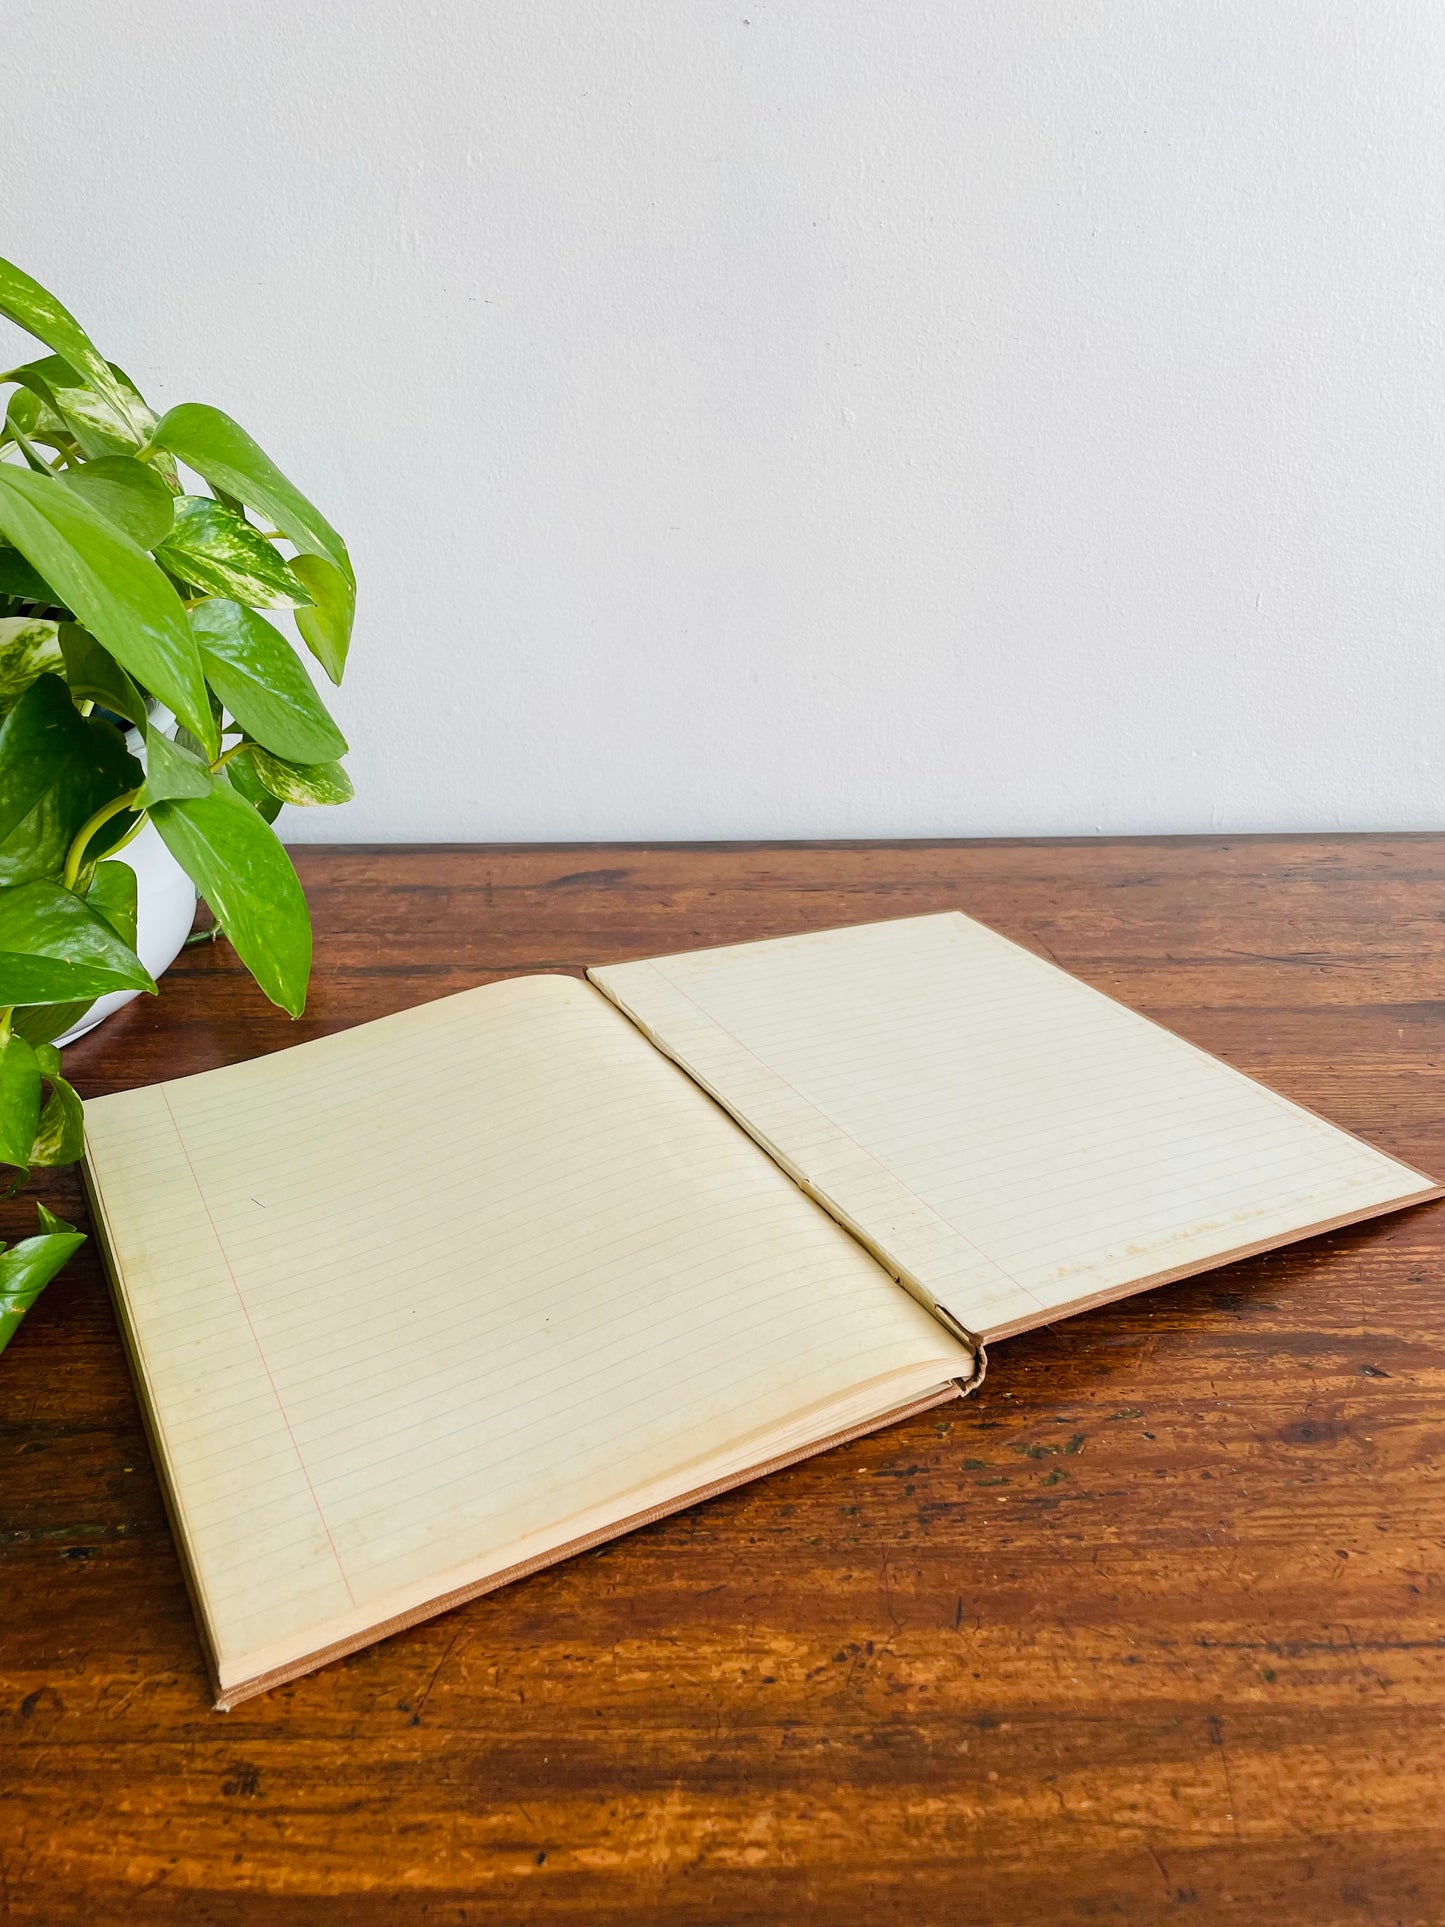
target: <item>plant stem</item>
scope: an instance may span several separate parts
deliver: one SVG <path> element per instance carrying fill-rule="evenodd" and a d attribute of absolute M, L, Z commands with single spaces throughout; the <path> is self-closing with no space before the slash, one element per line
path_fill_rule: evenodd
<path fill-rule="evenodd" d="M 0 1011 L 0 1051 L 8 1045 L 10 1039 L 14 1006 L 9 1006 Z"/>
<path fill-rule="evenodd" d="M 11 423 L 10 432 L 32 470 L 42 473 L 50 473 L 50 469 L 29 439 L 18 427 Z"/>
<path fill-rule="evenodd" d="M 116 815 L 131 807 L 139 793 L 139 786 L 102 806 L 91 815 L 76 834 L 68 853 L 62 878 L 63 887 L 73 891 L 89 843 L 95 832 Z"/>
<path fill-rule="evenodd" d="M 95 832 L 115 816 L 133 805 L 139 793 L 138 787 L 102 806 L 82 825 L 69 849 L 62 878 L 63 887 L 73 890 L 84 860 L 86 850 Z M 149 813 L 142 810 L 136 822 L 107 854 L 114 856 L 136 837 L 149 819 Z M 211 773 L 215 773 L 249 744 L 244 739 L 221 753 L 209 767 Z"/>
<path fill-rule="evenodd" d="M 140 832 L 150 820 L 149 810 L 140 812 L 135 823 L 131 827 L 106 853 L 107 859 L 115 856 L 137 837 Z"/>

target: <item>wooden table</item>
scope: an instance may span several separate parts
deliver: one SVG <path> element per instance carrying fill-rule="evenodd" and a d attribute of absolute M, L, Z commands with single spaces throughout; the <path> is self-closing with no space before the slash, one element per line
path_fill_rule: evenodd
<path fill-rule="evenodd" d="M 91 1247 L 41 1300 L 0 1365 L 3 1489 L 0 1579 L 0 1922 L 65 1923 L 345 1923 L 919 1923 L 1434 1923 L 1445 1920 L 1445 1309 L 1438 1205 L 1253 1260 L 998 1346 L 981 1395 L 705 1505 L 426 1625 L 225 1715 L 215 1714 L 116 1331 Z M 266 1005 L 224 946 L 190 949 L 163 985 L 68 1054 L 85 1095 L 224 1064 L 491 978 L 959 906 L 1410 1162 L 1445 1172 L 1444 838 L 1415 836 L 669 847 L 299 850 L 319 936 L 311 1005 L 296 1026 Z M 46 1194 L 77 1217 L 80 1186 L 68 1172 Z M 5 1208 L 9 1236 L 34 1223 L 29 1202 Z"/>

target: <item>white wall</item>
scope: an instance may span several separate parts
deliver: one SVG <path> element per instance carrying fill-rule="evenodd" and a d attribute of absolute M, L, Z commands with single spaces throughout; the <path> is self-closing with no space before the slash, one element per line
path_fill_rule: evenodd
<path fill-rule="evenodd" d="M 834 5 L 832 0 L 334 0 L 8 0 L 2 251 L 55 288 L 158 405 L 203 398 L 234 412 L 347 533 L 363 587 L 352 673 L 338 703 L 360 796 L 345 812 L 290 813 L 292 836 L 479 839 L 1055 832 L 1433 826 L 1443 815 L 1445 13 L 1373 0 L 976 0 Z"/>

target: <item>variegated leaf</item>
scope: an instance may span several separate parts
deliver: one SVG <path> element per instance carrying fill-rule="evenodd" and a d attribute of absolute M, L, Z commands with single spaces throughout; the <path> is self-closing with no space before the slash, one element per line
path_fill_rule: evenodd
<path fill-rule="evenodd" d="M 206 496 L 181 496 L 175 503 L 175 523 L 169 536 L 155 551 L 158 560 L 175 576 L 213 595 L 232 598 L 255 608 L 297 608 L 310 602 L 310 595 L 275 548 L 241 516 Z"/>
<path fill-rule="evenodd" d="M 10 395 L 6 409 L 5 424 L 6 438 L 17 440 L 22 437 L 55 449 L 71 449 L 76 439 L 71 429 L 43 395 L 30 386 L 20 386 Z"/>
<path fill-rule="evenodd" d="M 130 430 L 129 447 L 139 446 L 153 424 L 140 416 L 131 416 L 135 391 L 121 381 L 65 306 L 39 283 L 8 260 L 0 259 L 0 312 L 39 340 L 65 361 L 104 401 L 118 420 Z"/>
<path fill-rule="evenodd" d="M 337 805 L 352 800 L 354 790 L 347 772 L 338 761 L 304 764 L 294 763 L 272 755 L 258 744 L 251 744 L 247 753 L 260 782 L 271 794 L 284 802 L 305 806 L 318 805 Z"/>
<path fill-rule="evenodd" d="M 275 821 L 283 806 L 280 799 L 272 795 L 259 780 L 252 761 L 252 750 L 249 746 L 244 751 L 227 762 L 220 773 L 232 787 L 269 825 Z"/>
<path fill-rule="evenodd" d="M 184 403 L 168 411 L 156 426 L 152 443 L 171 452 L 204 477 L 210 486 L 270 517 L 272 522 L 300 550 L 323 554 L 354 584 L 354 574 L 346 546 L 337 532 L 240 425 L 219 410 L 206 404 Z"/>
<path fill-rule="evenodd" d="M 0 716 L 6 714 L 39 676 L 48 672 L 63 676 L 65 671 L 59 639 L 59 624 L 54 621 L 23 617 L 0 619 Z"/>

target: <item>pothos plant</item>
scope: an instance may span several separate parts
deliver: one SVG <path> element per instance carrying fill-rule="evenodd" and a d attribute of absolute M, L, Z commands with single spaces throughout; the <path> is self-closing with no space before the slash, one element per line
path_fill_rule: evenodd
<path fill-rule="evenodd" d="M 157 988 L 137 953 L 137 880 L 121 852 L 150 821 L 267 997 L 294 1017 L 303 1009 L 312 956 L 308 909 L 292 863 L 271 826 L 283 803 L 338 804 L 353 793 L 339 759 L 348 748 L 291 643 L 260 611 L 290 610 L 301 638 L 335 684 L 341 681 L 352 626 L 355 578 L 342 538 L 235 421 L 214 407 L 186 402 L 157 417 L 122 369 L 106 360 L 63 305 L 20 269 L 0 259 L 0 312 L 50 351 L 0 377 L 10 391 L 0 439 L 0 1158 L 12 1194 L 32 1171 L 74 1163 L 84 1151 L 83 1113 L 53 1044 L 101 994 Z M 0 1348 L 83 1236 L 39 1205 L 39 1233 L 0 1253 Z"/>

